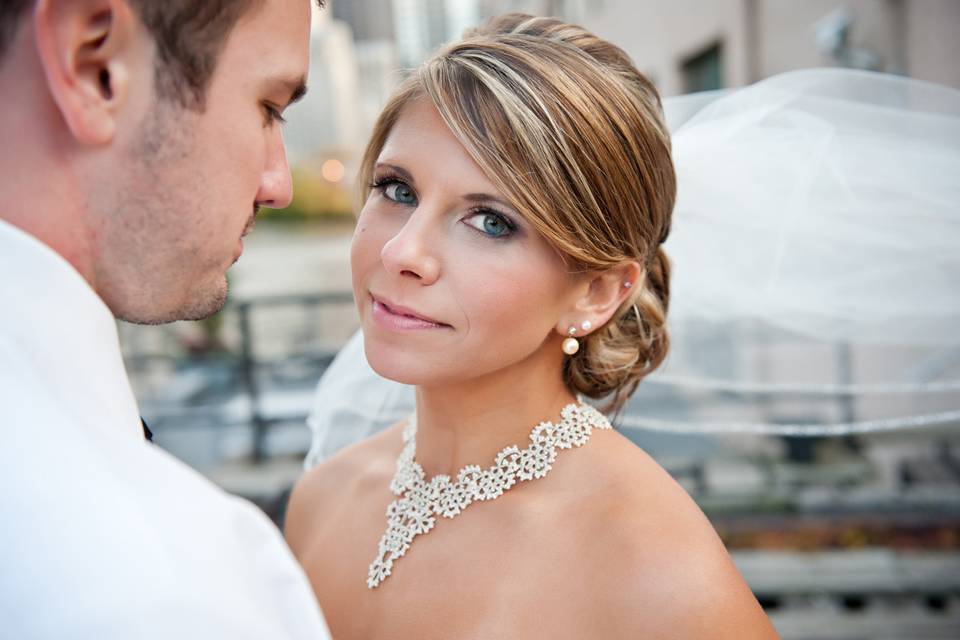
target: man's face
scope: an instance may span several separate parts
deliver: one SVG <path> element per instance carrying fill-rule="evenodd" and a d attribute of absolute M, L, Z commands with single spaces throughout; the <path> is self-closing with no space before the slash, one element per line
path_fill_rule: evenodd
<path fill-rule="evenodd" d="M 118 318 L 141 324 L 207 317 L 221 308 L 227 296 L 226 272 L 242 253 L 242 236 L 250 229 L 258 206 L 284 208 L 291 200 L 291 179 L 283 144 L 281 122 L 275 118 L 301 90 L 309 62 L 310 3 L 306 0 L 274 0 L 262 3 L 241 18 L 228 37 L 207 91 L 204 111 L 189 110 L 169 100 L 145 100 L 140 117 L 117 136 L 117 151 L 110 161 L 114 169 L 89 178 L 94 187 L 89 208 L 95 215 L 92 240 L 98 255 L 95 278 L 98 292 Z"/>

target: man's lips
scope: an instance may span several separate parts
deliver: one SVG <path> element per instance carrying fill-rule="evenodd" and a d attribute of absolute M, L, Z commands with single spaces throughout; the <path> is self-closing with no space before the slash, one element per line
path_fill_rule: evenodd
<path fill-rule="evenodd" d="M 451 327 L 449 325 L 410 308 L 394 303 L 387 299 L 371 294 L 372 301 L 375 307 L 379 307 L 385 313 L 400 319 L 407 319 L 411 321 L 425 325 L 430 325 L 438 327 Z"/>
<path fill-rule="evenodd" d="M 256 219 L 260 211 L 260 205 L 254 205 L 252 214 L 244 228 L 241 235 L 241 238 L 245 236 L 251 232 L 255 225 Z"/>
<path fill-rule="evenodd" d="M 255 225 L 256 219 L 261 210 L 260 206 L 255 204 L 251 215 L 241 233 L 241 235 L 238 239 L 237 246 L 233 260 L 233 263 L 236 263 L 243 252 L 244 245 L 243 238 L 250 233 Z"/>

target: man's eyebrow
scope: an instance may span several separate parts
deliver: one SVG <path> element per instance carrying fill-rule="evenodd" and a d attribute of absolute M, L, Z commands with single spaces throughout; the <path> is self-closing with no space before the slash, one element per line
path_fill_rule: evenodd
<path fill-rule="evenodd" d="M 288 101 L 288 106 L 301 100 L 306 94 L 308 90 L 305 82 L 302 78 L 291 92 L 290 98 Z"/>
<path fill-rule="evenodd" d="M 288 106 L 302 99 L 307 92 L 307 89 L 305 77 L 301 76 L 296 78 L 281 79 L 276 82 L 279 91 L 285 89 L 289 92 L 289 97 L 287 101 Z"/>

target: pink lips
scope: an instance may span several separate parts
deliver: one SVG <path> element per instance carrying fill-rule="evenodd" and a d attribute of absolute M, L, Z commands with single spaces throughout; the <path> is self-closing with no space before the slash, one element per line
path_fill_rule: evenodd
<path fill-rule="evenodd" d="M 450 326 L 417 313 L 409 309 L 372 296 L 372 317 L 382 327 L 393 330 L 415 330 L 448 328 Z"/>

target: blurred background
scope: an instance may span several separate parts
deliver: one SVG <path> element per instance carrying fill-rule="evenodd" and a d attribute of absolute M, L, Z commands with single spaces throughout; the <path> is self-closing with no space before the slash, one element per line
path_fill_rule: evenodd
<path fill-rule="evenodd" d="M 222 312 L 206 321 L 151 327 L 120 324 L 121 340 L 141 410 L 160 445 L 232 492 L 253 500 L 281 525 L 288 490 L 300 473 L 311 435 L 305 423 L 317 380 L 358 325 L 350 289 L 348 254 L 353 224 L 354 177 L 368 133 L 395 84 L 433 50 L 488 17 L 511 11 L 557 16 L 582 25 L 622 47 L 665 96 L 741 86 L 796 68 L 835 66 L 884 71 L 960 88 L 960 2 L 953 0 L 552 0 L 328 0 L 326 10 L 315 12 L 309 95 L 290 110 L 285 131 L 296 196 L 288 210 L 266 212 L 245 242 L 245 255 L 229 273 L 231 297 Z M 711 519 L 783 638 L 960 638 L 960 423 L 947 421 L 844 437 L 804 437 L 757 434 L 686 434 L 647 430 L 631 418 L 654 406 L 676 408 L 680 415 L 709 413 L 726 402 L 722 391 L 679 397 L 646 382 L 625 413 L 624 431 L 684 484 Z M 959 379 L 960 353 L 939 353 L 936 379 Z M 859 419 L 858 407 L 840 397 L 831 411 L 847 423 Z M 931 403 L 954 408 L 960 406 L 958 387 L 946 385 Z M 719 339 L 709 345 L 719 359 L 732 357 L 737 344 Z M 763 417 L 767 422 L 797 419 L 770 404 Z M 837 419 L 803 415 L 806 422 Z M 852 366 L 850 353 L 837 366 Z"/>

